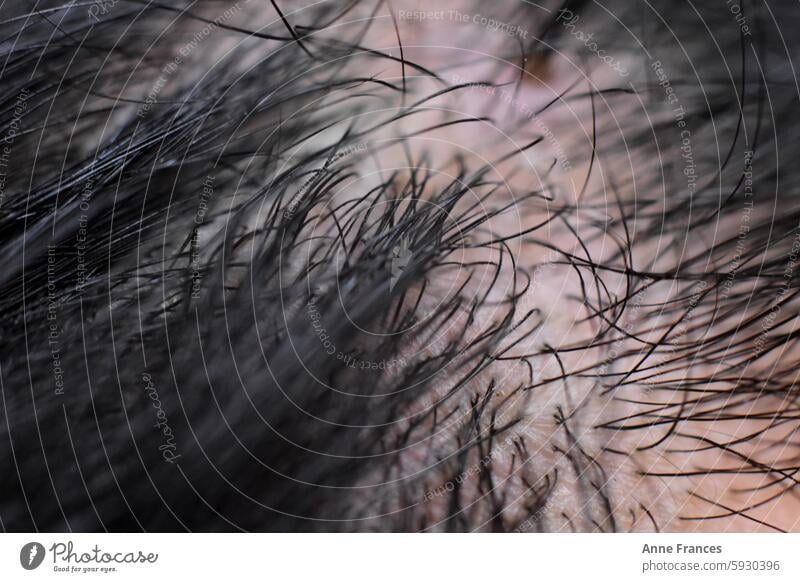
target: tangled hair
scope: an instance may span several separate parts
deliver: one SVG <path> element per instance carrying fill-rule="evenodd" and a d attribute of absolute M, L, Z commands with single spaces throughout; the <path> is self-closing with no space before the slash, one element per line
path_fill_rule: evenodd
<path fill-rule="evenodd" d="M 798 480 L 796 363 L 800 232 L 795 126 L 800 124 L 793 30 L 800 13 L 792 7 L 755 1 L 712 5 L 570 0 L 539 5 L 513 0 L 489 7 L 466 0 L 445 4 L 440 15 L 408 10 L 404 1 L 300 2 L 95 0 L 91 2 L 7 2 L 0 8 L 2 101 L 0 163 L 1 444 L 0 523 L 5 531 L 588 531 L 793 529 Z"/>

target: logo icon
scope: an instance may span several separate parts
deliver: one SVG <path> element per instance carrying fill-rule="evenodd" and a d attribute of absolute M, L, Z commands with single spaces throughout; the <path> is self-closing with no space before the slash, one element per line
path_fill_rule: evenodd
<path fill-rule="evenodd" d="M 27 570 L 33 570 L 40 566 L 45 557 L 45 549 L 42 544 L 35 542 L 29 542 L 23 546 L 20 552 L 20 562 L 23 568 Z"/>
<path fill-rule="evenodd" d="M 408 239 L 403 238 L 398 245 L 394 246 L 391 252 L 391 266 L 390 291 L 393 289 L 407 267 L 413 255 Z"/>

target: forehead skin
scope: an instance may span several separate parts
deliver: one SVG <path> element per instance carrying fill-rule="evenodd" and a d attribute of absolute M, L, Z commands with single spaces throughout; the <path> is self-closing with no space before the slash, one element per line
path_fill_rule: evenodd
<path fill-rule="evenodd" d="M 796 530 L 798 517 L 791 476 L 778 469 L 773 475 L 763 469 L 791 463 L 794 429 L 771 422 L 789 405 L 780 396 L 736 394 L 736 380 L 720 372 L 719 366 L 680 357 L 686 349 L 728 329 L 728 323 L 709 325 L 708 312 L 716 298 L 708 282 L 651 281 L 630 299 L 615 326 L 623 333 L 600 349 L 591 347 L 601 326 L 591 308 L 580 303 L 589 286 L 602 285 L 603 292 L 619 298 L 630 292 L 630 281 L 616 272 L 603 271 L 581 278 L 565 258 L 574 255 L 608 265 L 625 235 L 638 242 L 628 242 L 629 262 L 643 267 L 678 253 L 675 236 L 647 237 L 652 215 L 638 216 L 646 201 L 662 212 L 669 208 L 669 190 L 635 186 L 640 173 L 666 171 L 647 157 L 647 151 L 675 157 L 675 139 L 632 145 L 631 137 L 649 131 L 663 119 L 670 91 L 645 106 L 633 96 L 625 100 L 597 96 L 593 109 L 588 99 L 569 99 L 575 92 L 646 83 L 653 70 L 631 50 L 617 52 L 627 74 L 622 78 L 611 69 L 583 61 L 566 47 L 534 65 L 523 67 L 506 35 L 485 25 L 478 7 L 454 3 L 432 12 L 421 2 L 396 5 L 399 33 L 407 52 L 425 66 L 442 70 L 454 84 L 474 85 L 432 103 L 442 111 L 491 119 L 437 133 L 435 142 L 410 140 L 411 157 L 434 148 L 444 159 L 459 153 L 491 159 L 493 155 L 542 135 L 543 145 L 493 170 L 507 200 L 536 187 L 554 193 L 554 200 L 514 206 L 513 211 L 489 221 L 487 228 L 495 238 L 508 239 L 515 266 L 534 276 L 534 282 L 519 299 L 520 314 L 535 308 L 542 325 L 513 351 L 534 357 L 499 361 L 472 383 L 477 391 L 490 380 L 505 388 L 528 384 L 529 364 L 536 371 L 530 392 L 497 405 L 501 415 L 520 419 L 512 432 L 529 444 L 525 465 L 541 488 L 552 478 L 556 483 L 547 502 L 525 523 L 529 528 L 558 531 L 603 529 L 646 530 L 691 531 Z M 460 471 L 425 489 L 420 506 L 431 524 L 447 522 L 450 494 L 457 483 L 472 503 L 488 494 L 467 477 L 486 468 L 487 458 L 477 456 Z M 522 515 L 528 484 L 521 484 L 520 452 L 509 439 L 489 456 L 497 488 L 516 500 L 505 511 Z M 720 216 L 706 232 L 689 234 L 685 255 L 711 253 L 718 241 L 739 235 L 741 218 Z M 405 454 L 406 475 L 421 472 L 438 461 L 434 445 L 425 440 Z M 569 206 L 568 226 L 555 220 L 542 231 L 540 239 L 557 250 L 513 238 Z M 503 314 L 486 309 L 474 324 L 477 331 L 490 328 Z M 493 26 L 520 24 L 513 12 L 495 8 Z M 781 365 L 779 351 L 752 365 L 764 373 Z M 430 302 L 443 301 L 450 286 L 432 281 Z M 754 342 L 744 328 L 727 339 L 728 345 Z M 491 253 L 461 253 L 457 260 L 489 260 Z M 461 328 L 455 320 L 440 335 L 452 341 Z M 456 379 L 442 377 L 437 394 L 446 394 Z M 590 152 L 598 131 L 603 142 L 618 145 Z M 535 117 L 525 114 L 553 101 L 557 103 Z M 509 265 L 500 275 L 510 287 L 514 269 Z M 689 379 L 701 379 L 690 392 L 678 389 Z M 670 75 L 682 79 L 691 73 L 674 66 Z M 689 305 L 688 312 L 668 307 L 679 300 Z M 560 93 L 578 79 L 578 88 L 566 96 Z M 386 164 L 402 164 L 403 158 L 387 156 Z M 413 346 L 406 355 L 412 361 L 420 346 Z M 386 45 L 396 33 L 387 25 Z M 594 30 L 591 21 L 584 21 L 587 35 Z M 521 75 L 521 83 L 501 88 Z M 613 388 L 615 377 L 629 380 Z M 423 84 L 415 86 L 422 96 L 428 88 Z M 496 83 L 498 87 L 478 86 L 480 82 Z M 535 17 L 522 23 L 535 28 Z M 663 344 L 651 352 L 649 342 Z M 713 395 L 730 390 L 724 399 Z M 725 255 L 714 258 L 725 265 Z"/>

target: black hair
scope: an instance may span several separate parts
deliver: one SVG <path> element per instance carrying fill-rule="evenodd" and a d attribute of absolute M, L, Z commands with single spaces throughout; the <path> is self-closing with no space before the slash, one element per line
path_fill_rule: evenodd
<path fill-rule="evenodd" d="M 799 118 L 792 29 L 800 13 L 780 3 L 699 4 L 598 2 L 461 4 L 503 40 L 476 61 L 491 63 L 485 76 L 469 77 L 470 60 L 430 67 L 420 46 L 405 45 L 397 6 L 387 2 L 274 2 L 257 7 L 267 26 L 253 21 L 250 2 L 97 0 L 90 2 L 10 2 L 1 8 L 3 177 L 0 195 L 1 440 L 0 523 L 5 531 L 525 531 L 670 529 L 700 520 L 716 528 L 784 528 L 762 512 L 795 489 L 795 315 L 800 228 L 794 134 Z M 506 139 L 486 138 L 491 157 L 418 145 L 443 133 L 497 125 L 501 109 L 514 111 Z M 525 85 L 548 82 L 544 69 L 567 63 L 568 83 L 540 108 L 522 107 Z M 545 332 L 551 317 L 530 295 L 573 317 L 568 336 Z M 703 478 L 740 475 L 727 493 L 737 504 L 708 497 Z M 478 94 L 493 96 L 488 112 L 447 109 L 447 100 Z M 550 268 L 572 282 L 574 293 L 544 287 L 537 280 Z M 645 491 L 664 486 L 676 499 L 673 515 Z"/>

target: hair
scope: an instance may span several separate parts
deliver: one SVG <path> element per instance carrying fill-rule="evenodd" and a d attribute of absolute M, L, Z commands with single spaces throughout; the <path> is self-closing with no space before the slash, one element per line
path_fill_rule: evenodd
<path fill-rule="evenodd" d="M 471 53 L 462 46 L 435 68 L 425 46 L 404 42 L 404 31 L 425 19 L 382 1 L 260 4 L 97 0 L 90 2 L 6 2 L 2 9 L 0 248 L 1 386 L 0 523 L 5 531 L 609 531 L 674 529 L 702 521 L 717 529 L 787 528 L 770 509 L 796 488 L 797 265 L 800 248 L 796 127 L 800 121 L 792 28 L 798 11 L 759 2 L 718 5 L 568 1 L 538 6 L 515 0 L 477 9 L 467 0 L 455 4 L 488 42 Z M 538 107 L 525 106 L 527 88 L 559 85 L 545 71 L 563 66 L 567 82 Z M 722 498 L 713 498 L 702 485 L 734 478 Z M 463 98 L 489 104 L 477 113 Z"/>

